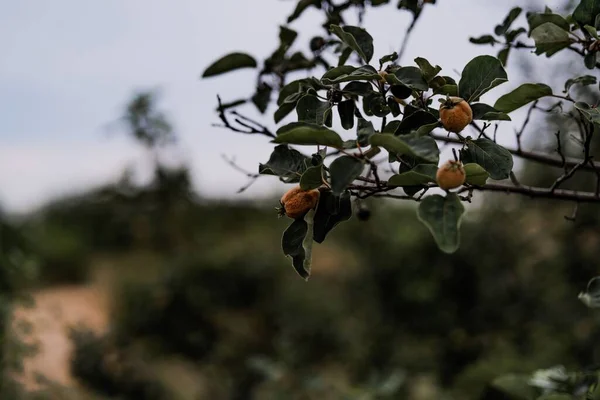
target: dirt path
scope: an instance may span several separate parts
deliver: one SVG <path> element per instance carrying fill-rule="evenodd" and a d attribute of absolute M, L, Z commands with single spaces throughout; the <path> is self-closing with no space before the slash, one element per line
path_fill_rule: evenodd
<path fill-rule="evenodd" d="M 68 335 L 68 327 L 82 323 L 98 332 L 105 330 L 108 322 L 108 296 L 96 285 L 76 285 L 72 286 L 60 286 L 38 291 L 32 294 L 35 304 L 32 308 L 21 307 L 16 310 L 15 321 L 23 320 L 28 321 L 32 327 L 31 334 L 27 337 L 27 341 L 34 340 L 38 345 L 38 351 L 36 355 L 25 359 L 24 366 L 24 381 L 29 389 L 36 386 L 35 374 L 40 374 L 57 383 L 70 386 L 74 383 L 69 371 L 69 365 L 72 349 L 72 345 Z"/>

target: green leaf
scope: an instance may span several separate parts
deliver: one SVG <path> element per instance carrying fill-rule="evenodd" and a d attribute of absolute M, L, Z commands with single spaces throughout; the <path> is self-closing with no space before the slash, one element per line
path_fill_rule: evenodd
<path fill-rule="evenodd" d="M 292 264 L 297 273 L 306 281 L 310 277 L 312 258 L 312 253 L 313 231 L 315 210 L 310 210 L 304 217 L 296 219 L 283 233 L 281 245 L 284 254 L 292 259 Z"/>
<path fill-rule="evenodd" d="M 489 177 L 489 173 L 485 169 L 479 165 L 475 163 L 469 163 L 464 165 L 464 169 L 466 174 L 466 183 L 473 185 L 480 186 L 485 185 Z"/>
<path fill-rule="evenodd" d="M 419 164 L 409 171 L 399 174 L 394 175 L 388 179 L 388 185 L 393 186 L 420 186 L 429 183 L 436 182 L 436 178 L 437 166 L 432 164 Z"/>
<path fill-rule="evenodd" d="M 521 14 L 522 10 L 520 7 L 516 7 L 512 9 L 511 9 L 507 16 L 505 18 L 502 24 L 496 26 L 494 32 L 496 35 L 501 36 L 505 34 L 512 24 L 517 17 Z"/>
<path fill-rule="evenodd" d="M 296 107 L 296 103 L 283 103 L 276 111 L 274 114 L 274 122 L 277 124 L 293 111 Z"/>
<path fill-rule="evenodd" d="M 423 110 L 419 110 L 403 118 L 403 119 L 395 133 L 397 135 L 403 135 L 408 134 L 417 130 L 423 126 L 433 124 L 438 122 L 438 118 L 430 113 Z"/>
<path fill-rule="evenodd" d="M 589 25 L 585 25 L 584 28 L 591 36 L 597 40 L 599 40 L 600 38 L 598 35 L 598 33 L 595 27 Z"/>
<path fill-rule="evenodd" d="M 586 118 L 589 122 L 600 125 L 600 109 L 596 107 L 592 108 L 589 104 L 582 102 L 576 102 L 574 105 L 576 109 L 578 109 Z"/>
<path fill-rule="evenodd" d="M 299 182 L 302 174 L 310 163 L 311 159 L 294 149 L 289 148 L 287 145 L 280 145 L 275 147 L 267 163 L 263 164 L 259 164 L 259 174 L 279 176 L 281 181 L 288 183 L 292 183 Z"/>
<path fill-rule="evenodd" d="M 600 12 L 600 0 L 581 0 L 577 7 L 575 9 L 572 15 L 573 15 L 574 20 L 578 22 L 582 26 L 589 25 L 594 26 L 596 17 Z"/>
<path fill-rule="evenodd" d="M 379 146 L 384 148 L 391 154 L 400 156 L 405 155 L 416 157 L 430 163 L 438 164 L 439 158 L 439 150 L 434 139 L 428 136 L 419 137 L 415 133 L 401 136 L 396 136 L 389 134 L 373 134 L 370 139 L 370 144 L 374 146 Z"/>
<path fill-rule="evenodd" d="M 340 196 L 335 196 L 328 191 L 321 192 L 319 201 L 314 219 L 314 231 L 313 238 L 315 242 L 322 243 L 325 239 L 328 233 L 340 223 L 351 218 L 352 214 L 351 199 L 350 193 L 347 191 L 343 192 Z"/>
<path fill-rule="evenodd" d="M 203 73 L 202 78 L 214 76 L 242 68 L 255 68 L 257 64 L 256 60 L 248 54 L 236 52 L 222 57 L 209 66 Z"/>
<path fill-rule="evenodd" d="M 522 28 L 520 28 L 506 32 L 505 37 L 507 42 L 510 43 L 511 43 L 520 35 L 527 32 L 527 30 L 526 29 L 521 27 Z"/>
<path fill-rule="evenodd" d="M 437 65 L 435 67 L 431 65 L 429 61 L 425 58 L 417 57 L 414 61 L 419 67 L 421 71 L 423 76 L 428 83 L 443 69 Z"/>
<path fill-rule="evenodd" d="M 321 0 L 300 0 L 297 5 L 293 13 L 288 17 L 287 22 L 288 23 L 290 23 L 296 19 L 301 16 L 301 15 L 308 7 L 312 5 L 316 7 L 317 8 L 321 8 Z"/>
<path fill-rule="evenodd" d="M 300 186 L 302 190 L 307 190 L 316 189 L 320 187 L 323 183 L 322 173 L 323 167 L 321 163 L 320 165 L 309 167 L 302 175 L 300 181 Z"/>
<path fill-rule="evenodd" d="M 473 37 L 469 38 L 469 41 L 474 44 L 491 44 L 500 43 L 491 35 L 482 35 L 482 36 L 475 38 Z"/>
<path fill-rule="evenodd" d="M 325 73 L 320 80 L 324 80 L 328 81 L 333 80 L 341 76 L 346 76 L 350 74 L 356 70 L 358 68 L 350 65 L 343 65 L 336 67 L 332 68 L 326 72 Z"/>
<path fill-rule="evenodd" d="M 364 96 L 374 91 L 370 83 L 364 82 L 350 82 L 341 90 L 345 93 L 350 94 L 357 96 Z"/>
<path fill-rule="evenodd" d="M 331 164 L 329 168 L 331 183 L 331 187 L 333 194 L 337 196 L 341 194 L 355 179 L 361 175 L 364 169 L 364 162 L 354 157 L 348 156 L 342 156 L 334 160 Z"/>
<path fill-rule="evenodd" d="M 540 55 L 545 54 L 549 57 L 570 45 L 571 41 L 567 31 L 551 22 L 546 22 L 533 29 L 530 35 L 534 39 L 536 48 L 536 54 Z"/>
<path fill-rule="evenodd" d="M 508 58 L 510 51 L 510 47 L 505 47 L 505 48 L 499 51 L 497 57 L 499 59 L 503 66 L 506 66 L 507 64 Z"/>
<path fill-rule="evenodd" d="M 290 47 L 294 42 L 298 35 L 299 34 L 295 31 L 284 26 L 280 26 L 280 34 L 279 32 L 280 46 L 281 46 L 286 49 Z"/>
<path fill-rule="evenodd" d="M 495 108 L 483 103 L 478 103 L 474 104 L 471 104 L 471 108 L 473 112 L 473 120 L 502 120 L 511 121 L 510 117 L 506 114 L 497 110 Z"/>
<path fill-rule="evenodd" d="M 439 88 L 435 90 L 434 89 L 434 94 L 446 95 L 451 96 L 458 96 L 459 92 L 458 91 L 458 86 L 454 84 L 445 84 Z"/>
<path fill-rule="evenodd" d="M 527 15 L 527 19 L 529 26 L 529 35 L 536 28 L 541 25 L 545 23 L 552 23 L 556 25 L 565 31 L 569 31 L 570 27 L 569 23 L 560 15 L 556 14 L 548 13 L 530 13 Z"/>
<path fill-rule="evenodd" d="M 397 52 L 394 52 L 394 53 L 386 55 L 380 58 L 379 61 L 380 65 L 382 65 L 388 62 L 394 62 L 398 57 L 398 56 Z"/>
<path fill-rule="evenodd" d="M 442 126 L 441 122 L 437 121 L 434 123 L 423 125 L 417 129 L 415 133 L 417 137 L 418 136 L 422 136 L 429 135 L 434 129 Z"/>
<path fill-rule="evenodd" d="M 369 139 L 375 132 L 372 122 L 362 118 L 358 118 L 357 133 L 357 139 L 359 144 L 364 147 L 369 145 Z"/>
<path fill-rule="evenodd" d="M 331 85 L 344 82 L 365 80 L 369 81 L 374 80 L 378 80 L 381 78 L 375 68 L 369 65 L 366 65 L 359 68 L 351 67 L 355 70 L 348 73 L 339 75 L 332 79 L 327 78 L 327 73 L 322 77 L 322 82 L 327 85 Z M 337 67 L 330 71 L 337 69 L 342 67 Z M 350 67 L 346 70 L 350 71 Z"/>
<path fill-rule="evenodd" d="M 441 251 L 448 254 L 454 253 L 459 247 L 460 241 L 460 223 L 465 210 L 458 196 L 454 193 L 448 193 L 445 197 L 438 195 L 431 195 L 422 200 L 419 205 L 417 214 L 419 220 L 425 224 L 432 234 L 436 243 Z"/>
<path fill-rule="evenodd" d="M 574 78 L 568 79 L 565 84 L 564 94 L 565 93 L 567 93 L 573 85 L 579 84 L 580 85 L 585 86 L 589 85 L 593 85 L 597 83 L 597 79 L 595 76 L 589 75 L 583 75 L 585 76 L 581 76 Z"/>
<path fill-rule="evenodd" d="M 597 53 L 598 52 L 589 52 L 585 55 L 584 60 L 584 64 L 587 68 L 591 70 L 595 68 L 596 67 Z"/>
<path fill-rule="evenodd" d="M 354 100 L 347 100 L 341 102 L 337 105 L 338 111 L 340 118 L 342 127 L 347 130 L 354 128 L 354 115 L 355 105 Z"/>
<path fill-rule="evenodd" d="M 257 88 L 256 92 L 251 99 L 254 104 L 261 113 L 265 112 L 271 99 L 272 87 L 265 83 L 261 83 Z"/>
<path fill-rule="evenodd" d="M 400 116 L 401 112 L 400 106 L 398 103 L 395 99 L 394 97 L 390 96 L 388 97 L 387 98 L 387 105 L 391 112 L 394 117 Z"/>
<path fill-rule="evenodd" d="M 478 101 L 481 96 L 493 88 L 507 81 L 507 75 L 500 61 L 495 57 L 487 55 L 483 55 L 474 58 L 463 69 L 458 88 L 459 95 L 469 103 Z"/>
<path fill-rule="evenodd" d="M 296 109 L 298 117 L 298 121 L 312 123 L 319 125 L 326 125 L 331 126 L 332 122 L 332 107 L 330 103 L 320 101 L 316 96 L 310 95 L 306 95 L 299 100 Z"/>
<path fill-rule="evenodd" d="M 397 85 L 402 84 L 414 90 L 425 91 L 429 89 L 427 82 L 423 76 L 420 69 L 416 67 L 401 67 L 396 70 L 393 74 L 389 73 L 385 78 L 388 83 L 392 85 Z"/>
<path fill-rule="evenodd" d="M 553 95 L 552 90 L 548 85 L 537 83 L 539 84 L 527 83 L 522 85 L 510 92 L 500 97 L 495 103 L 494 108 L 501 112 L 508 113 L 512 112 L 529 103 L 543 97 Z"/>
<path fill-rule="evenodd" d="M 325 127 L 315 124 L 303 122 L 295 122 L 282 126 L 277 132 L 277 136 L 274 140 L 275 143 L 282 143 L 302 145 L 322 145 L 337 148 L 341 148 L 343 144 L 343 141 L 337 133 Z"/>
<path fill-rule="evenodd" d="M 363 108 L 364 112 L 368 115 L 374 115 L 378 117 L 383 117 L 390 113 L 391 111 L 385 99 L 380 93 L 374 92 L 369 95 L 364 97 L 363 102 Z"/>
<path fill-rule="evenodd" d="M 505 148 L 486 138 L 467 141 L 467 147 L 461 151 L 461 159 L 464 164 L 473 163 L 479 164 L 489 173 L 491 178 L 495 180 L 500 180 L 508 178 L 513 166 L 513 162 L 512 155 Z"/>
<path fill-rule="evenodd" d="M 401 121 L 395 120 L 394 120 L 387 123 L 382 133 L 389 134 L 395 134 L 395 133 L 400 125 Z M 371 126 L 372 128 L 372 123 Z"/>
<path fill-rule="evenodd" d="M 373 44 L 373 40 L 370 34 L 362 28 L 353 26 L 344 26 L 343 28 L 337 25 L 331 25 L 330 30 L 333 33 L 337 36 L 363 59 L 367 63 L 369 63 L 374 53 Z"/>

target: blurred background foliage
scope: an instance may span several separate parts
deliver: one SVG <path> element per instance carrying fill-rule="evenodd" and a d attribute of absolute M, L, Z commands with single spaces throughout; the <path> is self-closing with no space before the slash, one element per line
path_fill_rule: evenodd
<path fill-rule="evenodd" d="M 492 399 L 486 388 L 493 379 L 507 373 L 526 373 L 560 364 L 575 370 L 598 362 L 598 314 L 584 307 L 576 296 L 597 273 L 597 261 L 600 256 L 600 214 L 594 206 L 580 205 L 575 222 L 563 219 L 572 213 L 572 205 L 499 194 L 479 196 L 478 207 L 472 207 L 463 224 L 461 249 L 451 256 L 440 252 L 424 226 L 415 218 L 412 204 L 389 202 L 366 202 L 373 214 L 367 222 L 354 218 L 335 229 L 327 243 L 315 247 L 313 275 L 308 283 L 298 277 L 280 251 L 280 238 L 287 221 L 276 218 L 277 199 L 267 197 L 251 202 L 205 200 L 192 188 L 186 165 L 174 169 L 160 163 L 160 148 L 174 141 L 169 123 L 152 106 L 152 96 L 143 93 L 133 99 L 124 120 L 155 162 L 154 179 L 143 187 L 133 184 L 126 173 L 121 181 L 75 196 L 59 199 L 27 216 L 0 215 L 0 311 L 2 350 L 0 398 L 5 399 L 133 399 L 139 400 L 186 399 Z M 84 391 L 73 392 L 47 384 L 42 392 L 26 393 L 16 378 L 22 361 L 33 349 L 16 339 L 10 324 L 12 309 L 37 290 L 67 284 L 96 284 L 109 294 L 109 325 L 104 333 L 73 326 L 70 336 L 75 348 L 69 369 Z M 529 184 L 551 182 L 562 172 L 523 163 L 523 181 Z M 562 124 L 559 114 L 537 122 L 541 127 Z M 536 143 L 537 148 L 553 149 L 555 142 Z M 144 131 L 144 126 L 159 126 L 155 131 Z M 592 174 L 582 179 L 594 182 Z"/>

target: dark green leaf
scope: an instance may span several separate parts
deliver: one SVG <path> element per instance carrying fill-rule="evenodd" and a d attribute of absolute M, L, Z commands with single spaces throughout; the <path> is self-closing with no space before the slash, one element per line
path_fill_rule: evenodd
<path fill-rule="evenodd" d="M 373 44 L 373 40 L 370 34 L 362 28 L 353 26 L 344 26 L 343 28 L 337 25 L 332 25 L 329 30 L 336 35 L 362 58 L 365 62 L 369 63 L 374 53 Z"/>
<path fill-rule="evenodd" d="M 458 96 L 458 86 L 454 84 L 445 84 L 439 88 L 435 90 L 434 89 L 434 94 L 446 95 L 451 96 Z"/>
<path fill-rule="evenodd" d="M 347 65 L 343 65 L 336 67 L 332 68 L 325 73 L 322 77 L 321 80 L 331 81 L 341 76 L 346 76 L 350 74 L 358 68 L 353 66 Z"/>
<path fill-rule="evenodd" d="M 589 75 L 585 75 L 576 78 L 568 79 L 565 84 L 565 88 L 564 91 L 565 93 L 569 91 L 572 86 L 578 84 L 583 86 L 592 85 L 597 83 L 597 79 L 595 76 Z"/>
<path fill-rule="evenodd" d="M 255 68 L 257 64 L 255 59 L 249 55 L 244 53 L 235 52 L 222 57 L 209 66 L 204 72 L 202 76 L 204 78 L 221 74 L 243 68 Z"/>
<path fill-rule="evenodd" d="M 461 159 L 464 164 L 472 163 L 476 163 L 483 167 L 490 175 L 493 180 L 499 180 L 508 178 L 513 166 L 513 162 L 512 155 L 505 148 L 486 138 L 483 138 L 472 141 L 472 140 L 467 141 L 467 147 L 461 151 Z"/>
<path fill-rule="evenodd" d="M 331 126 L 332 113 L 331 111 L 332 107 L 330 103 L 320 101 L 316 96 L 306 95 L 299 100 L 296 109 L 298 117 L 298 121 L 312 123 L 319 125 L 326 125 Z"/>
<path fill-rule="evenodd" d="M 374 95 L 365 97 L 363 101 L 363 105 L 365 110 L 365 113 L 374 115 L 378 117 L 383 117 L 392 112 L 387 103 L 386 98 L 382 97 L 380 93 L 375 93 Z"/>
<path fill-rule="evenodd" d="M 452 193 L 448 193 L 445 197 L 438 195 L 432 195 L 427 197 L 420 202 L 417 215 L 420 221 L 425 224 L 432 234 L 440 250 L 449 254 L 453 253 L 459 248 L 460 240 L 460 223 L 465 210 L 460 200 L 456 194 Z"/>
<path fill-rule="evenodd" d="M 521 27 L 522 28 L 520 28 L 506 32 L 505 36 L 506 40 L 508 43 L 512 43 L 517 37 L 523 33 L 526 33 L 527 31 L 526 29 Z"/>
<path fill-rule="evenodd" d="M 528 83 L 522 85 L 510 92 L 500 97 L 495 103 L 494 108 L 500 112 L 509 113 L 531 102 L 539 99 L 543 97 L 552 95 L 552 90 L 548 85 Z"/>
<path fill-rule="evenodd" d="M 405 155 L 416 157 L 430 163 L 437 163 L 439 160 L 439 150 L 434 139 L 428 136 L 419 137 L 415 134 L 410 134 L 401 136 L 397 136 L 389 134 L 373 134 L 370 139 L 370 144 L 374 146 L 379 146 L 385 148 L 389 153 L 400 156 Z"/>
<path fill-rule="evenodd" d="M 510 27 L 514 21 L 519 16 L 522 11 L 521 7 L 516 7 L 512 9 L 511 10 L 506 17 L 501 25 L 497 25 L 495 28 L 494 33 L 499 36 L 501 36 L 505 34 Z"/>
<path fill-rule="evenodd" d="M 370 83 L 364 82 L 350 82 L 341 90 L 346 93 L 358 96 L 364 96 L 372 92 L 373 92 L 373 88 Z"/>
<path fill-rule="evenodd" d="M 529 26 L 529 35 L 536 28 L 541 25 L 545 23 L 552 23 L 556 25 L 567 32 L 570 28 L 569 24 L 561 15 L 549 13 L 530 13 L 527 15 L 527 19 Z"/>
<path fill-rule="evenodd" d="M 584 60 L 584 64 L 588 69 L 592 70 L 592 69 L 596 68 L 597 52 L 589 52 L 585 55 Z"/>
<path fill-rule="evenodd" d="M 382 133 L 386 133 L 395 134 L 395 133 L 400 125 L 402 121 L 394 120 L 387 123 Z M 371 126 L 372 128 L 372 123 Z"/>
<path fill-rule="evenodd" d="M 434 129 L 442 126 L 441 122 L 437 121 L 437 122 L 425 125 L 423 125 L 416 130 L 416 136 L 422 136 L 429 135 Z"/>
<path fill-rule="evenodd" d="M 294 103 L 283 103 L 276 111 L 274 114 L 274 121 L 276 124 L 278 123 L 296 108 L 296 104 Z"/>
<path fill-rule="evenodd" d="M 429 89 L 427 82 L 423 76 L 420 69 L 416 67 L 401 67 L 396 70 L 393 74 L 389 73 L 385 78 L 388 83 L 392 85 L 397 85 L 402 84 L 414 90 L 425 91 Z"/>
<path fill-rule="evenodd" d="M 346 82 L 352 81 L 369 80 L 379 80 L 380 77 L 376 70 L 371 66 L 367 65 L 359 68 L 351 67 L 355 70 L 347 74 L 340 75 L 333 79 L 330 79 L 324 76 L 322 79 L 323 84 L 329 85 Z"/>
<path fill-rule="evenodd" d="M 591 36 L 597 40 L 599 40 L 600 38 L 598 35 L 598 33 L 595 27 L 589 25 L 585 25 L 584 28 Z"/>
<path fill-rule="evenodd" d="M 423 76 L 428 83 L 440 72 L 442 68 L 437 65 L 435 67 L 430 64 L 428 60 L 424 58 L 419 57 L 414 60 L 419 67 L 421 71 Z"/>
<path fill-rule="evenodd" d="M 401 112 L 400 107 L 397 101 L 391 96 L 390 95 L 387 99 L 387 105 L 391 112 L 394 117 L 396 117 L 401 114 Z"/>
<path fill-rule="evenodd" d="M 338 66 L 341 66 L 345 64 L 352 53 L 352 48 L 348 46 L 347 45 L 341 53 L 338 62 Z"/>
<path fill-rule="evenodd" d="M 354 157 L 348 156 L 342 156 L 334 160 L 331 164 L 329 168 L 331 183 L 331 188 L 334 195 L 340 195 L 355 179 L 361 175 L 364 169 L 364 162 Z"/>
<path fill-rule="evenodd" d="M 287 145 L 280 145 L 275 147 L 267 163 L 263 164 L 259 164 L 259 174 L 272 175 L 279 176 L 283 182 L 290 183 L 299 182 L 300 178 L 302 174 L 310 163 L 310 158 L 306 156 L 294 149 L 289 148 Z"/>
<path fill-rule="evenodd" d="M 471 37 L 470 39 L 469 37 L 469 41 L 474 44 L 491 44 L 500 43 L 491 35 L 482 35 L 482 36 L 475 38 Z"/>
<path fill-rule="evenodd" d="M 321 8 L 321 0 L 300 0 L 297 5 L 293 13 L 288 17 L 287 22 L 289 23 L 293 21 L 299 17 L 308 7 L 312 5 L 316 7 L 317 8 Z"/>
<path fill-rule="evenodd" d="M 394 53 L 386 55 L 380 58 L 379 61 L 380 65 L 382 65 L 388 62 L 394 62 L 398 57 L 398 55 L 395 51 Z"/>
<path fill-rule="evenodd" d="M 302 175 L 300 182 L 300 186 L 302 190 L 307 190 L 316 189 L 320 187 L 323 183 L 322 172 L 323 167 L 322 164 L 315 166 L 309 167 Z"/>
<path fill-rule="evenodd" d="M 355 105 L 353 100 L 347 100 L 341 102 L 337 105 L 342 127 L 347 130 L 354 128 L 354 115 Z"/>
<path fill-rule="evenodd" d="M 322 243 L 330 231 L 341 222 L 345 221 L 351 218 L 352 214 L 351 199 L 350 193 L 346 191 L 340 196 L 334 196 L 330 191 L 321 192 L 319 201 L 314 219 L 314 231 L 313 238 L 315 242 Z"/>
<path fill-rule="evenodd" d="M 359 118 L 357 128 L 357 137 L 358 141 L 361 146 L 366 147 L 369 143 L 369 139 L 375 132 L 372 122 L 366 120 L 362 118 Z"/>
<path fill-rule="evenodd" d="M 261 113 L 265 112 L 267 108 L 271 98 L 272 88 L 271 86 L 265 83 L 261 83 L 257 88 L 256 92 L 251 99 L 254 104 Z"/>
<path fill-rule="evenodd" d="M 581 0 L 580 2 L 573 12 L 573 16 L 574 20 L 578 22 L 580 26 L 589 25 L 594 26 L 596 17 L 600 12 L 600 0 Z"/>
<path fill-rule="evenodd" d="M 294 122 L 281 127 L 277 132 L 277 136 L 274 140 L 275 143 L 283 143 L 303 145 L 322 145 L 337 148 L 341 148 L 343 144 L 343 141 L 337 133 L 325 127 L 315 124 L 303 122 Z"/>
<path fill-rule="evenodd" d="M 438 118 L 428 112 L 421 110 L 419 110 L 406 117 L 404 117 L 397 130 L 395 133 L 398 135 L 403 135 L 408 134 L 417 130 L 424 125 L 428 125 L 433 124 L 438 122 Z"/>
<path fill-rule="evenodd" d="M 489 105 L 482 103 L 478 103 L 474 104 L 471 104 L 471 108 L 473 112 L 473 120 L 502 120 L 511 121 L 510 117 L 506 114 L 497 110 Z"/>
<path fill-rule="evenodd" d="M 312 209 L 305 217 L 296 219 L 283 233 L 281 245 L 284 254 L 292 259 L 292 264 L 297 273 L 306 281 L 310 276 L 312 256 L 313 224 L 314 211 Z"/>
<path fill-rule="evenodd" d="M 499 59 L 503 66 L 506 66 L 507 64 L 508 58 L 510 51 L 510 47 L 505 47 L 504 49 L 500 50 L 497 56 L 498 60 Z"/>
<path fill-rule="evenodd" d="M 489 176 L 488 172 L 484 168 L 479 165 L 475 163 L 469 163 L 464 165 L 464 169 L 466 174 L 466 183 L 473 185 L 480 186 L 485 185 Z"/>
<path fill-rule="evenodd" d="M 280 34 L 279 32 L 280 46 L 281 46 L 286 49 L 290 47 L 298 36 L 297 32 L 284 26 L 280 26 Z"/>
<path fill-rule="evenodd" d="M 568 32 L 555 24 L 550 22 L 543 23 L 531 31 L 531 37 L 534 39 L 536 47 L 536 54 L 540 55 L 545 54 L 549 57 L 568 46 L 571 42 Z"/>
<path fill-rule="evenodd" d="M 497 58 L 487 55 L 476 57 L 469 62 L 463 70 L 459 84 L 458 91 L 459 95 L 469 103 L 471 103 L 479 100 L 480 96 L 495 87 L 507 81 L 507 75 L 501 63 Z"/>
<path fill-rule="evenodd" d="M 388 179 L 388 185 L 393 186 L 418 186 L 430 183 L 436 183 L 436 178 L 437 166 L 432 164 L 421 164 L 416 166 L 410 171 L 394 175 Z"/>

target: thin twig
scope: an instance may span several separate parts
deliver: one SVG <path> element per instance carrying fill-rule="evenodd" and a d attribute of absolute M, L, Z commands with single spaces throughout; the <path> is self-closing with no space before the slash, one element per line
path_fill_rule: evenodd
<path fill-rule="evenodd" d="M 566 159 L 562 150 L 560 131 L 557 131 L 555 135 L 557 139 L 557 147 L 556 151 L 559 155 L 561 159 L 563 168 L 565 173 L 569 172 L 568 171 L 568 168 L 566 164 Z"/>
<path fill-rule="evenodd" d="M 213 124 L 213 126 L 226 128 L 238 133 L 249 134 L 261 134 L 274 139 L 276 136 L 265 126 L 257 122 L 234 111 L 233 110 L 230 114 L 236 117 L 234 121 L 248 130 L 241 129 L 234 126 L 230 123 L 223 107 L 220 96 L 217 94 L 218 106 L 218 113 L 219 117 L 223 123 L 223 125 Z"/>
<path fill-rule="evenodd" d="M 517 141 L 517 146 L 518 150 L 522 150 L 521 142 L 521 138 L 530 120 L 533 111 L 536 107 L 538 102 L 538 100 L 537 100 L 533 102 L 528 111 L 525 119 L 522 125 L 520 130 L 516 131 L 515 132 L 516 137 Z"/>
<path fill-rule="evenodd" d="M 232 158 L 228 158 L 224 155 L 222 155 L 222 157 L 231 167 L 245 175 L 249 178 L 249 179 L 248 183 L 243 186 L 239 189 L 238 189 L 237 193 L 241 193 L 248 189 L 260 176 L 260 174 L 252 173 L 244 169 L 235 163 L 235 160 Z"/>

